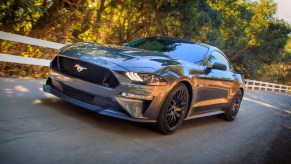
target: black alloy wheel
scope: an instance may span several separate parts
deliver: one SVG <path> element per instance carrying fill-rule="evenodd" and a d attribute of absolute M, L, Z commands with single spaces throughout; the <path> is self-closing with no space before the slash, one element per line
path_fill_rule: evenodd
<path fill-rule="evenodd" d="M 233 105 L 231 111 L 231 117 L 234 119 L 236 116 L 239 110 L 242 98 L 241 94 L 237 94 L 234 100 Z"/>
<path fill-rule="evenodd" d="M 183 83 L 180 83 L 172 89 L 172 90 L 167 97 L 160 112 L 157 125 L 159 131 L 165 134 L 170 134 L 172 133 L 180 126 L 184 119 L 187 111 L 189 96 L 187 88 Z"/>
<path fill-rule="evenodd" d="M 232 102 L 228 108 L 227 107 L 226 113 L 225 113 L 221 115 L 223 119 L 230 121 L 233 121 L 236 117 L 238 113 L 242 99 L 243 98 L 241 90 L 239 90 L 234 97 L 232 101 Z"/>

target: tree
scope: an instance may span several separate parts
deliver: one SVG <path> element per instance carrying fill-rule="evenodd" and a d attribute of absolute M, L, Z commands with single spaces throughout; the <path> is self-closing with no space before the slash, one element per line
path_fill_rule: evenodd
<path fill-rule="evenodd" d="M 142 37 L 158 35 L 159 36 L 163 35 L 189 39 L 200 42 L 206 43 L 220 48 L 230 59 L 235 67 L 241 69 L 245 72 L 245 77 L 259 80 L 263 79 L 285 83 L 288 83 L 289 73 L 284 73 L 289 71 L 290 64 L 283 61 L 289 60 L 290 56 L 285 46 L 289 40 L 288 35 L 291 32 L 290 25 L 285 22 L 274 17 L 274 13 L 276 9 L 276 4 L 271 0 L 250 1 L 244 0 L 140 0 L 19 0 L 8 0 L 0 2 L 0 30 L 63 43 L 68 42 L 76 42 L 85 41 L 112 44 L 122 44 Z M 5 41 L 1 41 L 0 51 L 5 53 L 18 54 L 24 56 L 42 58 L 52 58 L 55 52 L 44 48 Z M 17 65 L 1 64 L 0 70 L 5 70 L 14 69 L 15 65 L 21 70 L 30 70 L 27 66 Z M 281 68 L 276 73 L 270 73 L 269 69 L 275 72 L 275 68 Z M 35 69 L 35 75 L 41 74 L 40 69 Z M 21 71 L 21 75 L 25 75 L 27 71 Z"/>

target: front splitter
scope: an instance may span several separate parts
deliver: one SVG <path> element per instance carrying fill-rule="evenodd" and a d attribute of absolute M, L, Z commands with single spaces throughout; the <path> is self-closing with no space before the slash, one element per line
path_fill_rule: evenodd
<path fill-rule="evenodd" d="M 103 108 L 96 105 L 93 105 L 79 100 L 66 95 L 56 89 L 53 86 L 46 84 L 44 85 L 43 86 L 43 91 L 49 93 L 50 93 L 64 100 L 73 104 L 90 110 L 102 115 L 104 115 L 117 118 L 131 121 L 136 122 L 156 123 L 156 120 L 150 120 L 146 118 L 134 118 L 129 116 L 125 114 L 115 110 L 111 108 Z"/>

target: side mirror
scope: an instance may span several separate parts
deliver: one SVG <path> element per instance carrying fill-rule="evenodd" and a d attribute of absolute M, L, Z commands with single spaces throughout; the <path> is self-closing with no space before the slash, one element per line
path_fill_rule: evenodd
<path fill-rule="evenodd" d="M 214 69 L 221 70 L 225 71 L 227 69 L 225 64 L 219 63 L 220 62 L 215 62 L 211 67 L 207 67 L 207 69 Z"/>

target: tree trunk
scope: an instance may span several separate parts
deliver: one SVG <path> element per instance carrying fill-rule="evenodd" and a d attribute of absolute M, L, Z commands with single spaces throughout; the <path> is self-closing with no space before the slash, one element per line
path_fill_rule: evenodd
<path fill-rule="evenodd" d="M 36 38 L 42 38 L 42 36 L 44 33 L 44 29 L 45 29 L 49 26 L 47 25 L 52 25 L 55 20 L 54 17 L 58 12 L 58 11 L 62 9 L 64 5 L 64 0 L 53 0 L 53 4 L 52 5 L 48 10 L 49 11 L 45 12 L 44 13 L 32 26 L 32 28 L 28 35 L 29 36 Z M 45 0 L 45 4 L 46 2 L 46 0 Z"/>
<path fill-rule="evenodd" d="M 32 28 L 28 35 L 35 38 L 42 38 L 44 37 L 46 32 L 45 31 L 54 26 L 56 22 L 62 19 L 62 15 L 60 15 L 59 11 L 64 8 L 70 10 L 70 14 L 74 14 L 73 15 L 74 16 L 68 19 L 75 20 L 76 18 L 74 15 L 77 9 L 78 10 L 79 5 L 83 5 L 84 4 L 86 0 L 77 0 L 75 3 L 74 0 L 53 0 L 53 4 L 52 5 L 48 10 L 49 11 L 45 12 L 44 13 L 32 26 Z M 71 26 L 67 24 L 70 23 L 72 24 L 75 21 L 68 21 L 67 20 L 66 25 Z M 44 3 L 46 3 L 46 0 L 45 1 Z M 58 22 L 61 23 L 63 22 Z"/>
<path fill-rule="evenodd" d="M 242 53 L 248 50 L 249 49 L 249 45 L 248 45 L 242 49 L 238 51 L 232 56 L 231 55 L 231 60 L 233 60 L 238 57 L 242 55 Z"/>
<path fill-rule="evenodd" d="M 76 40 L 80 34 L 88 30 L 92 27 L 91 19 L 93 19 L 94 13 L 93 15 L 94 11 L 91 11 L 87 13 L 84 13 L 82 21 L 82 25 L 81 29 L 76 29 L 73 31 L 73 35 Z M 96 16 L 97 28 L 94 30 L 98 31 L 99 28 L 101 23 L 102 14 L 103 12 L 106 8 L 105 4 L 105 0 L 101 0 L 99 10 L 98 8 Z"/>

